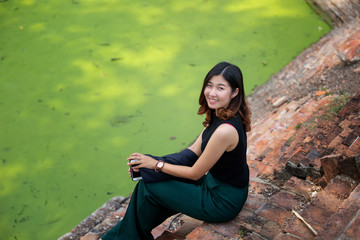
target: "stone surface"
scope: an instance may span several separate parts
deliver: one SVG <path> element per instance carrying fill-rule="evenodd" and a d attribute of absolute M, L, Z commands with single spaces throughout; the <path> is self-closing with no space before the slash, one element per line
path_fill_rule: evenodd
<path fill-rule="evenodd" d="M 285 232 L 289 233 L 295 236 L 300 237 L 303 239 L 313 239 L 315 236 L 313 232 L 300 220 L 297 218 L 293 218 L 285 228 Z M 310 223 L 311 226 L 318 232 L 322 231 L 323 227 L 315 223 Z"/>
<path fill-rule="evenodd" d="M 325 156 L 320 159 L 325 175 L 325 177 L 328 182 L 340 173 L 339 164 L 340 161 L 342 157 L 342 155 L 338 154 L 334 154 L 336 155 L 331 155 Z"/>
<path fill-rule="evenodd" d="M 346 237 L 359 240 L 360 238 L 360 215 L 358 215 L 354 221 L 346 231 L 345 233 Z"/>
<path fill-rule="evenodd" d="M 280 191 L 271 197 L 269 200 L 271 203 L 279 205 L 279 206 L 284 208 L 289 211 L 290 211 L 294 208 L 296 208 L 303 199 L 303 198 L 298 196 L 298 195 L 288 192 L 284 191 Z"/>
<path fill-rule="evenodd" d="M 342 61 L 347 62 L 354 62 L 360 60 L 360 39 L 350 39 L 352 40 L 345 41 L 341 47 L 339 49 L 339 54 Z"/>
<path fill-rule="evenodd" d="M 335 194 L 340 198 L 344 199 L 348 197 L 357 185 L 359 183 L 348 177 L 345 175 L 339 175 L 332 179 L 331 181 L 327 186 L 325 189 L 325 191 L 330 193 Z"/>
<path fill-rule="evenodd" d="M 287 101 L 287 97 L 284 96 L 278 99 L 273 103 L 273 107 L 276 108 L 280 107 L 282 105 Z"/>
<path fill-rule="evenodd" d="M 267 203 L 256 211 L 255 213 L 260 216 L 272 221 L 280 225 L 284 224 L 291 215 L 291 212 L 281 207 L 271 204 Z"/>
<path fill-rule="evenodd" d="M 214 240 L 223 240 L 224 238 L 225 237 L 208 229 L 203 228 L 201 227 L 197 227 L 197 228 L 188 235 L 187 235 L 186 239 L 191 240 L 201 239 Z"/>
<path fill-rule="evenodd" d="M 324 208 L 317 206 L 313 205 L 315 204 L 310 204 L 304 209 L 300 212 L 299 213 L 304 219 L 310 222 L 316 223 L 319 225 L 325 225 L 328 220 L 334 213 L 334 211 L 333 211 L 328 208 Z"/>
<path fill-rule="evenodd" d="M 322 190 L 322 191 L 317 194 L 316 197 L 312 203 L 313 205 L 329 209 L 329 210 L 334 212 L 337 211 L 340 206 L 343 202 L 343 199 L 338 197 L 337 195 L 327 192 Z"/>

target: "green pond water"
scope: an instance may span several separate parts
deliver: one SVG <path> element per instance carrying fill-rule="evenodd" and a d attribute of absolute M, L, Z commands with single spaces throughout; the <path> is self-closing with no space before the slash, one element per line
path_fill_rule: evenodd
<path fill-rule="evenodd" d="M 260 1 L 240 0 L 189 0 L 183 1 L 107 0 L 103 1 L 87 0 L 1 0 L 0 5 L 0 180 L 0 225 L 1 239 L 56 239 L 70 230 L 93 211 L 110 198 L 119 195 L 126 196 L 130 194 L 135 184 L 127 177 L 126 157 L 135 151 L 160 155 L 179 151 L 191 143 L 201 131 L 203 118 L 196 115 L 198 98 L 203 78 L 210 68 L 219 61 L 226 60 L 239 65 L 243 71 L 247 95 L 257 85 L 261 85 L 288 63 L 304 49 L 324 35 L 330 29 L 303 0 L 264 0 Z"/>

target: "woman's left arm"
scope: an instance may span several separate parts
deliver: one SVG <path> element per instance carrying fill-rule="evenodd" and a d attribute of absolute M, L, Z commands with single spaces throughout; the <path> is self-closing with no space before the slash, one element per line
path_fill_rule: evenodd
<path fill-rule="evenodd" d="M 238 134 L 236 130 L 233 126 L 226 124 L 221 124 L 216 130 L 211 137 L 204 151 L 196 162 L 192 167 L 183 166 L 166 163 L 162 169 L 162 172 L 178 177 L 194 180 L 198 180 L 208 172 L 215 164 L 219 159 L 224 152 L 231 150 L 236 146 L 239 140 Z M 136 159 L 140 159 L 139 165 L 132 168 L 146 168 L 153 169 L 157 162 L 158 161 L 150 157 L 139 153 L 133 153 L 127 160 Z M 132 165 L 130 162 L 128 165 Z"/>

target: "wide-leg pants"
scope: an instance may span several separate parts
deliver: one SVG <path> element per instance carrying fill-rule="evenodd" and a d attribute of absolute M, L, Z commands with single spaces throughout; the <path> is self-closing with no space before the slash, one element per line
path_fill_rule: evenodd
<path fill-rule="evenodd" d="M 126 213 L 123 219 L 100 239 L 105 240 L 138 240 L 153 239 L 151 231 L 169 217 L 179 212 L 197 219 L 208 222 L 224 222 L 233 219 L 241 210 L 247 198 L 248 192 L 248 186 L 242 188 L 238 188 L 218 180 L 208 173 L 199 185 L 173 180 L 151 183 L 139 182 L 134 190 L 133 194 Z"/>

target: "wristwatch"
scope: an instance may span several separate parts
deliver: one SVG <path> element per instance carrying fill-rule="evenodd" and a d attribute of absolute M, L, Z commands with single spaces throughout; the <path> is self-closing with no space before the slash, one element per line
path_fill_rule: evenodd
<path fill-rule="evenodd" d="M 156 172 L 161 172 L 162 168 L 163 168 L 165 163 L 163 163 L 165 162 L 161 160 L 159 161 L 155 164 L 154 169 Z"/>

